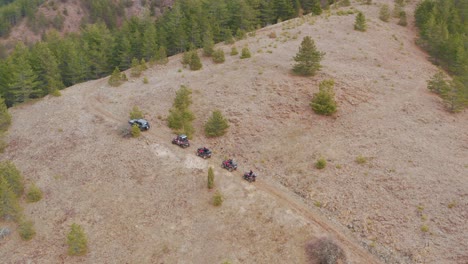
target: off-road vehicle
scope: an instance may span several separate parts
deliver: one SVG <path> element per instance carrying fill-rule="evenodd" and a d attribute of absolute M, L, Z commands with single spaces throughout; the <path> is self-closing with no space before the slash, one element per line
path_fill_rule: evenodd
<path fill-rule="evenodd" d="M 150 125 L 148 121 L 144 119 L 132 119 L 128 121 L 131 126 L 136 125 L 141 129 L 139 130 L 145 131 L 143 130 L 148 130 L 150 127 Z"/>

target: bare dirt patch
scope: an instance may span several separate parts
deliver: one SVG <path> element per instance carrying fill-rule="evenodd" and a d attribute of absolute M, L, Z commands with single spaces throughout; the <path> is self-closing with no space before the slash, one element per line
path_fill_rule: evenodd
<path fill-rule="evenodd" d="M 234 44 L 238 49 L 248 44 L 253 56 L 249 59 L 227 56 L 225 64 L 214 64 L 205 57 L 202 71 L 193 72 L 182 68 L 180 55 L 172 57 L 168 65 L 153 67 L 145 72 L 150 84 L 144 85 L 141 79 L 134 79 L 118 88 L 107 86 L 107 78 L 80 84 L 62 91 L 62 97 L 48 97 L 34 104 L 15 107 L 11 111 L 15 120 L 9 132 L 10 145 L 2 158 L 12 160 L 23 172 L 26 178 L 44 190 L 45 198 L 38 203 L 25 205 L 27 215 L 36 222 L 37 238 L 24 243 L 14 233 L 0 241 L 0 253 L 8 262 L 59 263 L 219 263 L 227 259 L 234 263 L 306 263 L 305 244 L 313 238 L 332 236 L 343 248 L 350 263 L 466 263 L 468 258 L 467 192 L 468 188 L 468 112 L 452 115 L 445 112 L 438 99 L 426 90 L 426 81 L 437 69 L 426 60 L 427 55 L 414 45 L 414 30 L 378 20 L 378 4 L 354 6 L 365 13 L 369 27 L 366 33 L 353 31 L 354 16 L 323 15 L 319 18 L 300 18 L 260 30 L 253 36 Z M 194 122 L 197 132 L 191 148 L 182 149 L 169 143 L 173 135 L 164 122 L 177 90 L 182 83 L 193 90 L 193 110 L 197 118 Z M 322 70 L 315 78 L 293 77 L 289 71 L 302 38 L 311 35 L 320 50 L 326 52 Z M 314 115 L 308 105 L 320 81 L 335 78 L 339 112 L 332 118 Z M 118 134 L 131 109 L 136 104 L 144 111 L 153 128 L 139 139 L 123 138 Z M 90 253 L 78 259 L 66 256 L 65 236 L 72 222 L 82 224 L 89 238 Z M 202 136 L 203 125 L 214 109 L 220 109 L 231 123 L 228 134 L 221 139 L 207 139 Z M 207 166 L 215 167 L 215 185 L 227 199 L 218 209 L 210 204 L 213 193 L 206 189 Z M 230 173 L 220 168 L 221 159 L 234 156 L 240 166 L 239 172 Z M 194 148 L 204 145 L 214 149 L 213 159 L 205 160 L 195 157 Z M 242 172 L 250 169 L 259 173 L 259 182 L 250 185 L 241 179 Z M 316 170 L 313 164 L 320 156 L 327 159 L 327 168 Z M 232 46 L 220 44 L 227 54 Z M 355 161 L 359 155 L 366 160 L 360 164 Z M 274 39 L 267 36 L 274 31 L 278 37 Z M 428 233 L 421 230 L 423 225 L 428 226 Z"/>

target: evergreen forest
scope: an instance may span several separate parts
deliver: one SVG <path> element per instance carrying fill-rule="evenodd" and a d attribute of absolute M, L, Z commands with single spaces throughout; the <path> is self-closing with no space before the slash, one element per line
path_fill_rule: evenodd
<path fill-rule="evenodd" d="M 132 60 L 158 61 L 172 55 L 192 49 L 202 47 L 204 42 L 211 41 L 215 42 L 228 41 L 245 37 L 246 33 L 261 27 L 308 13 L 321 14 L 321 0 L 178 0 L 160 16 L 155 18 L 151 12 L 142 17 L 131 17 L 117 26 L 117 19 L 121 16 L 128 1 L 102 0 L 98 1 L 82 0 L 82 4 L 90 10 L 87 23 L 83 23 L 80 33 L 71 33 L 63 37 L 56 30 L 50 30 L 42 36 L 42 41 L 32 44 L 18 43 L 5 59 L 0 62 L 0 96 L 4 98 L 8 107 L 21 102 L 51 94 L 57 95 L 59 90 L 77 83 L 106 76 L 112 73 L 117 68 L 122 71 L 131 67 Z M 35 11 L 43 1 L 12 0 L 0 0 L 0 36 L 5 34 L 23 18 L 34 19 Z M 153 5 L 156 1 L 145 1 L 149 5 Z M 9 10 L 16 15 L 5 15 Z"/>

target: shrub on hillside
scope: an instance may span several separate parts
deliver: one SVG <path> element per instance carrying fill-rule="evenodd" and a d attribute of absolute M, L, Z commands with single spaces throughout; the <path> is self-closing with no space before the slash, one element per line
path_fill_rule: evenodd
<path fill-rule="evenodd" d="M 40 188 L 39 188 L 33 183 L 29 189 L 26 195 L 27 201 L 31 203 L 40 201 L 42 199 L 43 195 L 43 194 Z"/>
<path fill-rule="evenodd" d="M 23 194 L 24 190 L 23 177 L 20 172 L 12 162 L 8 161 L 2 161 L 4 162 L 0 162 L 0 178 L 4 178 L 8 185 L 16 196 L 18 198 Z"/>
<path fill-rule="evenodd" d="M 140 110 L 138 106 L 135 106 L 131 109 L 133 110 L 129 113 L 130 119 L 140 119 L 144 117 L 142 116 L 144 116 L 142 111 Z"/>
<path fill-rule="evenodd" d="M 67 236 L 68 252 L 68 254 L 73 256 L 78 255 L 83 255 L 87 253 L 87 239 L 83 229 L 80 225 L 74 223 L 71 225 L 71 229 Z"/>
<path fill-rule="evenodd" d="M 229 127 L 228 121 L 224 118 L 222 114 L 219 110 L 215 110 L 215 112 L 214 110 L 211 117 L 210 117 L 205 125 L 205 135 L 208 137 L 216 137 L 224 135 L 227 131 L 226 131 Z"/>
<path fill-rule="evenodd" d="M 5 178 L 0 177 L 0 219 L 8 221 L 13 220 L 15 221 L 19 219 L 21 215 L 22 209 L 19 204 L 18 199 L 14 192 L 9 185 Z"/>
<path fill-rule="evenodd" d="M 35 236 L 36 232 L 34 228 L 34 223 L 31 221 L 22 220 L 19 224 L 18 228 L 20 237 L 24 240 L 26 241 L 30 240 Z"/>
<path fill-rule="evenodd" d="M 139 77 L 141 75 L 142 71 L 142 70 L 139 60 L 135 58 L 133 58 L 131 64 L 131 77 Z"/>
<path fill-rule="evenodd" d="M 234 56 L 238 55 L 238 51 L 236 47 L 234 45 L 231 49 L 230 55 L 233 56 Z"/>
<path fill-rule="evenodd" d="M 315 167 L 318 169 L 324 169 L 326 167 L 327 163 L 325 159 L 324 158 L 320 158 L 320 160 L 319 158 L 315 164 Z"/>
<path fill-rule="evenodd" d="M 356 17 L 354 27 L 355 30 L 363 32 L 367 30 L 366 18 L 362 12 L 359 12 Z"/>
<path fill-rule="evenodd" d="M 246 45 L 242 50 L 242 52 L 240 58 L 243 59 L 250 58 L 251 56 L 251 54 L 249 49 Z"/>
<path fill-rule="evenodd" d="M 120 86 L 123 82 L 127 80 L 126 76 L 123 72 L 122 74 L 117 66 L 114 70 L 108 81 L 109 85 L 113 86 L 114 87 Z"/>
<path fill-rule="evenodd" d="M 218 191 L 217 190 L 213 197 L 213 205 L 216 206 L 221 206 L 224 200 L 224 198 L 222 194 Z"/>
<path fill-rule="evenodd" d="M 223 50 L 222 49 L 218 49 L 214 51 L 212 55 L 213 62 L 217 63 L 221 63 L 225 62 L 225 55 Z"/>
<path fill-rule="evenodd" d="M 214 172 L 212 167 L 210 167 L 208 171 L 208 181 L 207 183 L 208 189 L 212 189 L 214 186 Z"/>
<path fill-rule="evenodd" d="M 380 9 L 379 13 L 379 17 L 381 21 L 388 22 L 389 20 L 391 15 L 389 6 L 387 4 L 383 4 Z"/>
<path fill-rule="evenodd" d="M 191 55 L 191 60 L 190 58 L 189 66 L 192 71 L 200 70 L 202 68 L 202 64 L 199 56 L 197 52 L 195 51 L 193 51 Z"/>
<path fill-rule="evenodd" d="M 407 26 L 407 18 L 406 13 L 405 11 L 401 11 L 399 15 L 399 18 L 398 25 L 403 26 Z"/>
<path fill-rule="evenodd" d="M 3 98 L 1 96 L 0 98 L 0 132 L 5 131 L 7 130 L 11 123 L 11 116 L 8 111 L 7 107 Z"/>
<path fill-rule="evenodd" d="M 133 125 L 132 125 L 131 129 L 131 133 L 132 137 L 136 138 L 139 137 L 140 137 L 141 133 L 141 131 L 139 127 L 137 127 L 139 126 L 135 124 Z"/>
<path fill-rule="evenodd" d="M 310 264 L 330 264 L 347 263 L 347 258 L 344 250 L 331 239 L 329 238 L 321 238 L 311 241 L 306 244 L 306 254 Z"/>
<path fill-rule="evenodd" d="M 319 85 L 319 92 L 314 95 L 312 100 L 310 104 L 311 108 L 313 109 L 315 113 L 323 115 L 331 115 L 337 111 L 337 104 L 334 98 L 334 89 L 333 91 L 334 81 L 332 80 L 324 80 Z"/>

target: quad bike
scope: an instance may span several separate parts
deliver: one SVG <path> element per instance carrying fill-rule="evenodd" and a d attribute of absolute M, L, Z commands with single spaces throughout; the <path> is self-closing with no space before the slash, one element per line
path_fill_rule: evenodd
<path fill-rule="evenodd" d="M 209 149 L 205 147 L 200 147 L 202 148 L 198 148 L 196 152 L 196 155 L 205 159 L 208 158 L 210 158 L 212 153 Z"/>
<path fill-rule="evenodd" d="M 256 180 L 256 175 L 255 173 L 247 172 L 245 174 L 244 172 L 243 178 L 248 181 L 251 182 L 255 182 Z"/>
<path fill-rule="evenodd" d="M 189 141 L 186 135 L 178 135 L 177 137 L 172 140 L 172 143 L 177 145 L 183 148 L 189 147 L 190 145 Z"/>
<path fill-rule="evenodd" d="M 234 160 L 230 159 L 223 161 L 221 166 L 229 171 L 232 171 L 237 169 L 237 164 Z"/>

